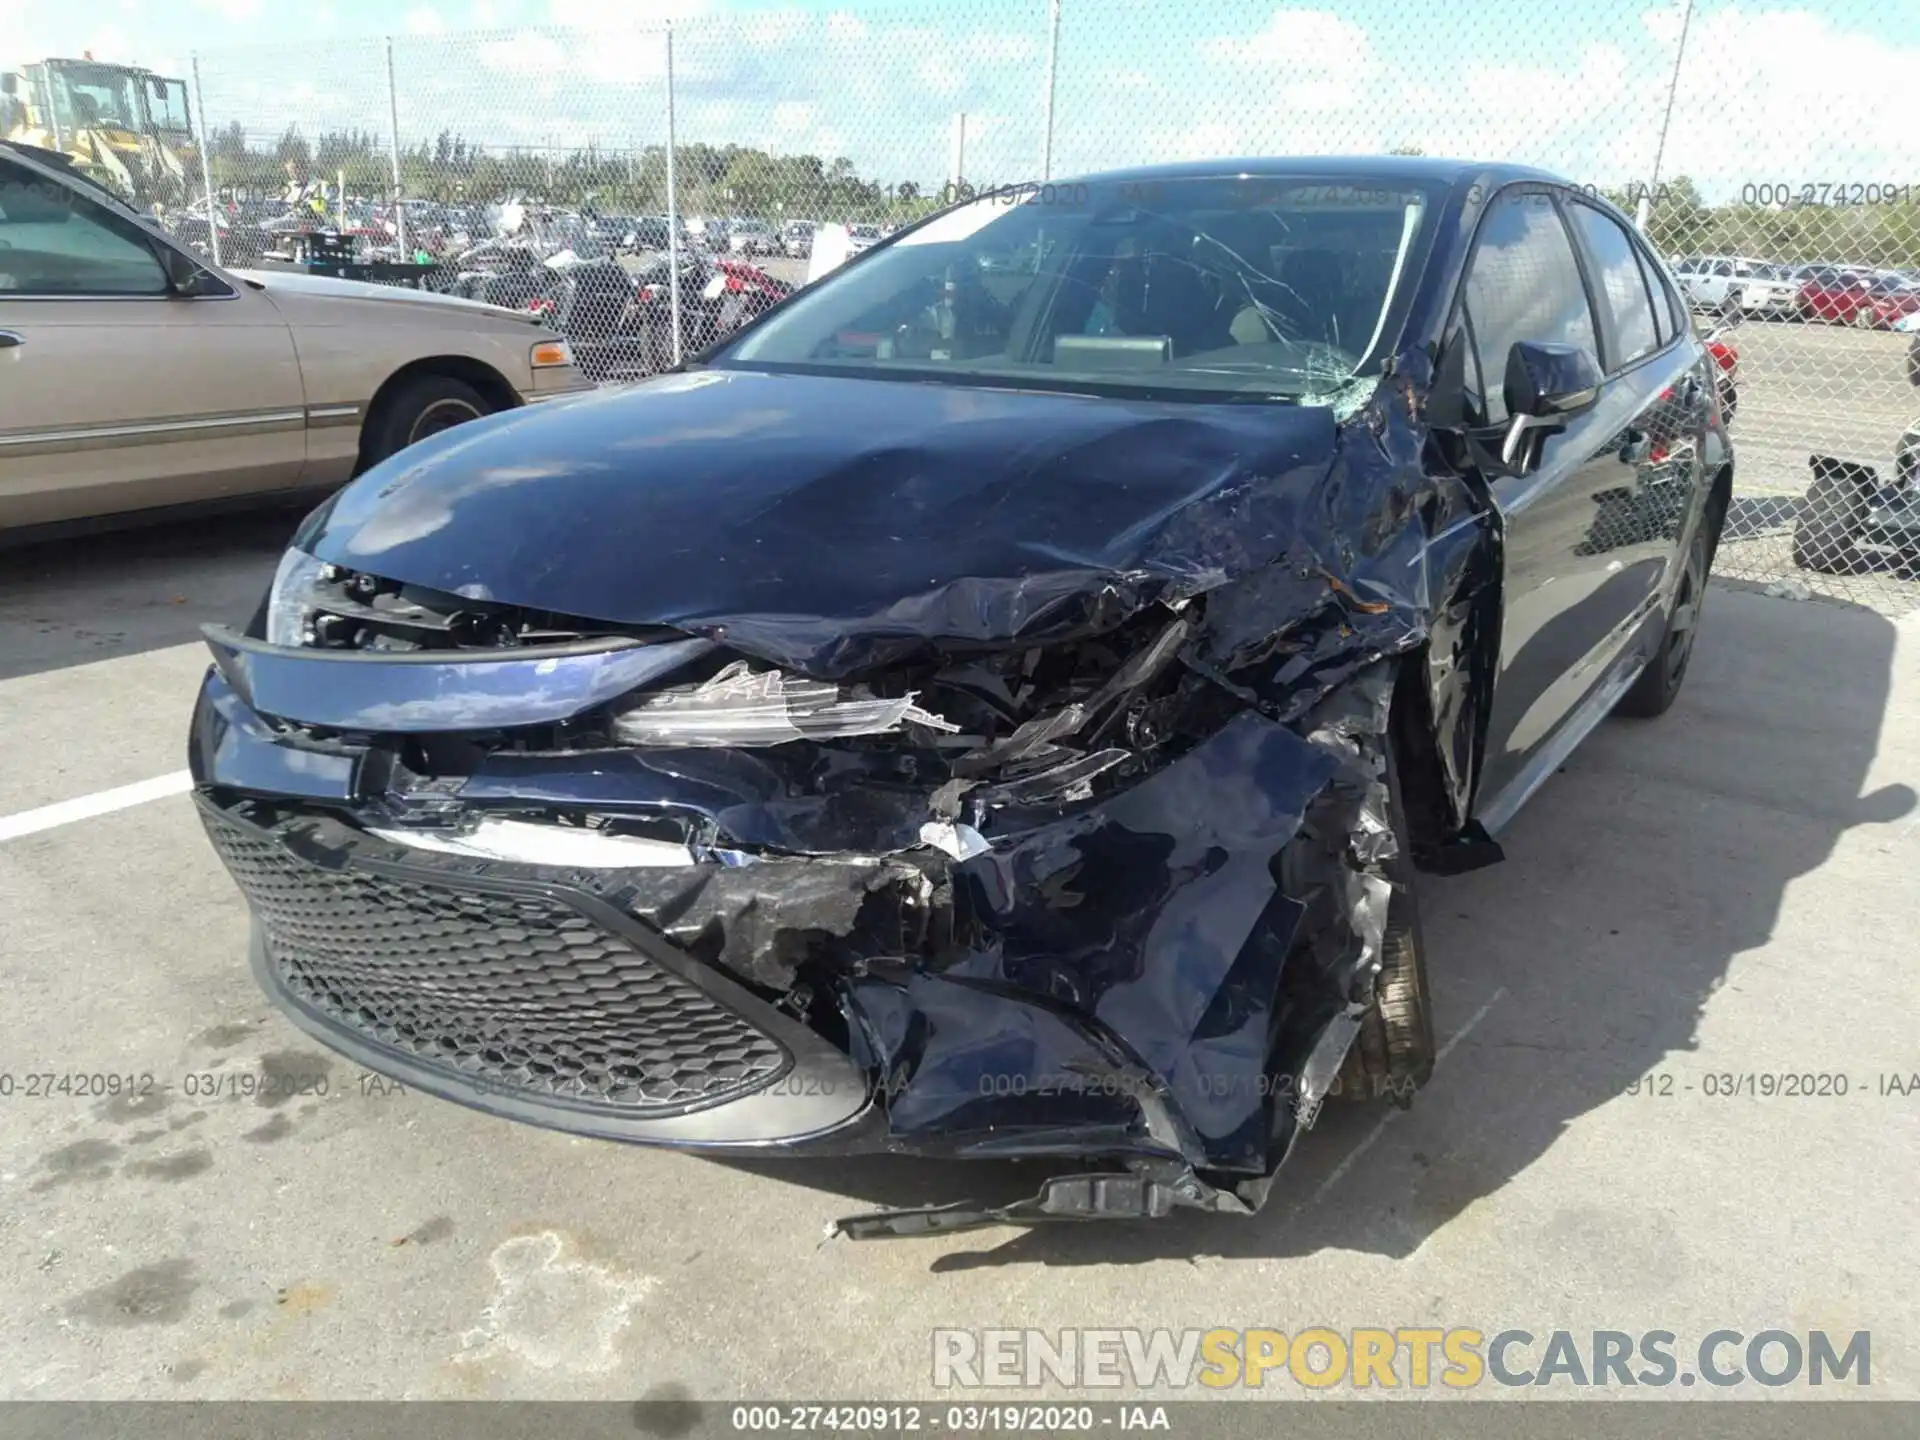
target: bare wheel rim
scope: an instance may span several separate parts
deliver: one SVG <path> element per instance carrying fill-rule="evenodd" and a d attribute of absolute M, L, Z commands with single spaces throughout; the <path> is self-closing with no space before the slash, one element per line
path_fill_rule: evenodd
<path fill-rule="evenodd" d="M 420 412 L 409 432 L 408 443 L 412 444 L 448 429 L 480 417 L 480 411 L 466 401 L 453 398 L 443 398 L 433 402 Z"/>
<path fill-rule="evenodd" d="M 1696 537 L 1690 548 L 1669 624 L 1666 659 L 1667 673 L 1670 684 L 1678 684 L 1686 669 L 1697 628 L 1698 615 L 1706 580 L 1706 541 L 1703 533 Z"/>

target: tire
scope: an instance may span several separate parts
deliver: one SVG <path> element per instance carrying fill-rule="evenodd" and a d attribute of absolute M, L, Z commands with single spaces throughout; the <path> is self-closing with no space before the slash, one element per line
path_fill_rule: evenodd
<path fill-rule="evenodd" d="M 1401 1109 L 1410 1105 L 1413 1092 L 1431 1080 L 1436 1050 L 1428 974 L 1406 815 L 1394 743 L 1389 738 L 1387 760 L 1389 807 L 1398 853 L 1383 865 L 1392 888 L 1374 1004 L 1362 1017 L 1359 1032 L 1337 1076 L 1330 1097 L 1359 1102 L 1386 1097 Z"/>
<path fill-rule="evenodd" d="M 1829 470 L 1819 472 L 1809 489 L 1804 508 L 1795 523 L 1792 541 L 1792 559 L 1799 568 L 1825 574 L 1849 574 L 1857 572 L 1862 561 L 1855 541 L 1864 521 L 1868 498 L 1848 475 Z"/>
<path fill-rule="evenodd" d="M 1665 713 L 1673 704 L 1681 688 L 1690 661 L 1716 539 L 1718 519 L 1711 515 L 1697 528 L 1689 547 L 1660 645 L 1640 676 L 1615 707 L 1615 713 L 1629 718 L 1652 719 Z"/>
<path fill-rule="evenodd" d="M 365 451 L 368 465 L 376 464 L 412 444 L 444 430 L 491 413 L 494 408 L 475 388 L 461 381 L 442 375 L 422 375 L 407 381 L 382 401 L 368 423 Z"/>
<path fill-rule="evenodd" d="M 1867 306 L 1861 306 L 1855 309 L 1852 319 L 1853 326 L 1860 329 L 1869 330 L 1877 328 L 1877 321 L 1873 310 Z"/>

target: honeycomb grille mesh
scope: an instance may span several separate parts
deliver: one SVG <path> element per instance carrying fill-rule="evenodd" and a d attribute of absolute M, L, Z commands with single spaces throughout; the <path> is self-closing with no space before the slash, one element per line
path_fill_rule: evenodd
<path fill-rule="evenodd" d="M 208 815 L 208 833 L 266 929 L 269 961 L 279 982 L 298 1000 L 385 1049 L 509 1093 L 617 1108 L 637 1117 L 703 1108 L 759 1086 L 783 1072 L 789 1057 L 775 1040 L 569 906 L 540 897 L 498 894 L 317 867 L 270 841 Z"/>

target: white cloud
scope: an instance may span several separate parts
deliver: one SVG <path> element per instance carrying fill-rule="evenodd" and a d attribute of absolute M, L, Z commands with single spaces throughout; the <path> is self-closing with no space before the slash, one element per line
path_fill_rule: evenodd
<path fill-rule="evenodd" d="M 518 32 L 502 40 L 480 43 L 477 52 L 478 63 L 486 69 L 513 74 L 534 74 L 553 73 L 564 68 L 567 62 L 567 49 L 549 33 L 528 30 Z"/>
<path fill-rule="evenodd" d="M 830 39 L 841 42 L 860 42 L 868 38 L 869 28 L 866 22 L 858 16 L 846 11 L 833 11 L 827 18 L 827 32 Z"/>
<path fill-rule="evenodd" d="M 975 31 L 965 37 L 961 45 L 962 53 L 972 60 L 987 63 L 1008 63 L 1036 58 L 1040 52 L 1040 47 L 1035 37 L 1026 33 L 994 31 Z"/>
<path fill-rule="evenodd" d="M 1275 11 L 1264 28 L 1251 36 L 1218 36 L 1200 42 L 1201 55 L 1212 62 L 1289 70 L 1302 68 L 1335 71 L 1374 66 L 1376 59 L 1364 28 L 1329 11 L 1283 9 Z"/>
<path fill-rule="evenodd" d="M 1365 29 L 1327 10 L 1281 9 L 1253 34 L 1219 35 L 1198 41 L 1195 52 L 1204 65 L 1233 72 L 1214 76 L 1219 99 L 1193 104 L 1196 76 L 1177 63 L 1153 65 L 1125 103 L 1138 114 L 1180 120 L 1148 131 L 1141 139 L 1153 154 L 1358 153 L 1411 143 L 1433 154 L 1520 161 L 1555 170 L 1575 182 L 1613 185 L 1650 179 L 1679 33 L 1676 9 L 1648 9 L 1633 28 L 1570 52 L 1503 50 L 1470 34 L 1455 37 L 1481 57 L 1526 54 L 1524 59 L 1478 58 L 1440 75 L 1391 70 Z M 1846 29 L 1808 8 L 1727 8 L 1694 14 L 1660 174 L 1691 174 L 1712 199 L 1736 199 L 1741 183 L 1762 180 L 1813 181 L 1907 175 L 1920 168 L 1920 89 L 1881 82 L 1840 84 L 1835 76 L 1882 77 L 1920 74 L 1920 41 L 1889 43 L 1880 32 Z M 1130 147 L 1125 129 L 1090 136 L 1066 114 L 1060 131 L 1077 150 L 1091 138 L 1093 165 L 1120 163 Z M 1271 100 L 1258 108 L 1246 106 L 1246 88 L 1258 83 Z"/>
<path fill-rule="evenodd" d="M 259 17 L 264 8 L 264 0 L 195 0 L 200 8 L 214 12 L 230 23 L 241 24 L 248 23 Z"/>
<path fill-rule="evenodd" d="M 802 102 L 784 102 L 775 106 L 772 113 L 773 126 L 778 131 L 789 134 L 805 131 L 814 123 L 815 106 Z"/>
<path fill-rule="evenodd" d="M 736 31 L 746 44 L 756 49 L 776 50 L 792 44 L 806 26 L 807 16 L 803 11 L 790 8 L 753 15 Z"/>
<path fill-rule="evenodd" d="M 936 55 L 920 62 L 915 68 L 914 73 L 919 82 L 936 95 L 950 99 L 959 94 L 967 82 L 966 72 L 944 55 Z"/>
<path fill-rule="evenodd" d="M 693 19 L 707 14 L 712 9 L 712 0 L 548 0 L 549 16 L 554 23 L 569 27 L 630 29 L 640 26 L 656 26 L 667 22 Z"/>
<path fill-rule="evenodd" d="M 430 6 L 420 6 L 408 12 L 405 17 L 405 27 L 409 33 L 422 35 L 443 33 L 447 27 L 439 11 Z"/>

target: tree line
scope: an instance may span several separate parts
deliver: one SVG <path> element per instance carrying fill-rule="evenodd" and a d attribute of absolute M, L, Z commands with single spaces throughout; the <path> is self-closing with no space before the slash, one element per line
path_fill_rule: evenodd
<path fill-rule="evenodd" d="M 401 150 L 398 160 L 403 195 L 445 203 L 480 203 L 513 196 L 569 207 L 590 207 L 604 213 L 657 214 L 667 210 L 667 159 L 663 144 L 622 151 L 592 146 L 568 150 L 479 144 L 449 130 Z M 675 182 L 681 212 L 883 221 L 912 218 L 936 208 L 938 201 L 913 182 L 886 184 L 860 175 L 852 160 L 806 154 L 777 156 L 753 147 L 692 142 L 677 146 Z M 308 137 L 292 126 L 270 141 L 259 141 L 236 122 L 213 133 L 209 156 L 214 186 L 224 194 L 269 197 L 286 189 L 288 161 L 300 179 L 345 186 L 347 195 L 385 198 L 393 193 L 393 159 L 385 138 L 358 129 L 334 130 Z"/>
<path fill-rule="evenodd" d="M 1598 189 L 1632 216 L 1641 197 L 1649 200 L 1648 238 L 1665 254 L 1741 254 L 1784 263 L 1823 261 L 1890 268 L 1920 267 L 1920 187 L 1891 189 L 1875 204 L 1707 204 L 1692 178 L 1679 174 L 1650 189 Z M 432 139 L 402 149 L 399 159 L 402 194 L 431 201 L 479 203 L 512 196 L 618 214 L 661 214 L 668 208 L 665 146 L 620 150 L 590 146 L 568 150 L 484 145 L 445 129 Z M 775 154 L 750 146 L 694 142 L 678 146 L 676 181 L 681 212 L 886 222 L 916 219 L 943 204 L 942 190 L 909 181 L 887 183 L 861 175 L 849 158 Z M 300 175 L 333 184 L 343 176 L 349 195 L 386 197 L 393 192 L 392 158 L 384 138 L 360 129 L 329 130 L 310 138 L 293 126 L 271 140 L 257 141 L 236 121 L 212 135 L 210 158 L 215 186 L 227 193 L 277 194 L 285 187 L 288 160 Z M 1403 145 L 1392 153 L 1417 154 L 1417 148 Z"/>

